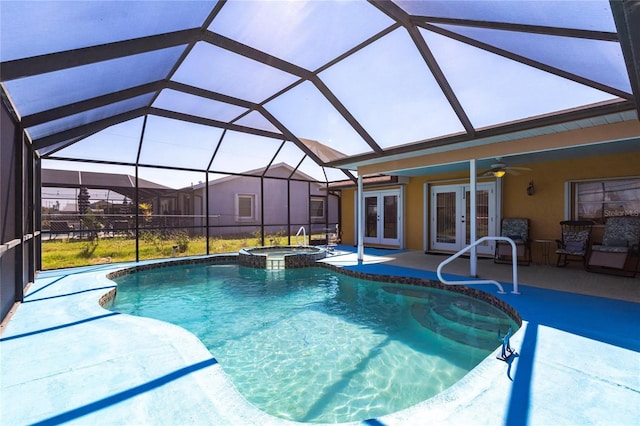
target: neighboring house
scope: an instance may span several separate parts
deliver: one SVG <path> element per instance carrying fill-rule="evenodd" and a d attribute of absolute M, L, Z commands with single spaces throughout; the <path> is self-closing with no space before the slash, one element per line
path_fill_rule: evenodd
<path fill-rule="evenodd" d="M 43 229 L 47 229 L 51 220 L 65 220 L 79 229 L 79 222 L 77 200 L 79 187 L 86 187 L 91 194 L 90 201 L 90 208 L 95 211 L 100 209 L 102 225 L 107 229 L 117 226 L 128 228 L 132 228 L 136 225 L 132 215 L 136 210 L 131 207 L 134 202 L 136 195 L 135 177 L 127 174 L 53 169 L 42 169 L 41 174 L 41 198 L 42 207 L 56 205 L 57 209 L 42 209 Z M 161 214 L 160 206 L 168 202 L 175 204 L 178 194 L 177 190 L 148 180 L 138 178 L 138 187 L 137 194 L 140 203 L 147 203 L 153 207 L 152 214 L 157 216 Z"/>
<path fill-rule="evenodd" d="M 280 163 L 271 166 L 265 174 L 263 169 L 248 171 L 240 175 L 228 176 L 205 183 L 194 185 L 192 194 L 186 189 L 181 190 L 182 204 L 184 210 L 189 210 L 188 204 L 193 203 L 192 211 L 201 226 L 206 226 L 206 206 L 207 200 L 206 189 L 209 189 L 208 202 L 209 224 L 214 235 L 238 234 L 243 235 L 260 232 L 263 223 L 265 236 L 281 233 L 293 235 L 303 226 L 308 236 L 312 233 L 324 233 L 330 228 L 333 232 L 339 220 L 340 197 L 335 194 L 328 194 L 326 185 L 315 181 L 310 177 L 285 163 Z"/>
<path fill-rule="evenodd" d="M 284 163 L 272 165 L 265 174 L 264 169 L 247 171 L 240 175 L 231 175 L 209 182 L 208 208 L 210 235 L 254 235 L 262 232 L 263 225 L 265 236 L 288 233 L 293 236 L 303 226 L 307 235 L 334 232 L 339 219 L 339 196 L 334 193 L 328 195 L 326 185 L 315 181 L 309 176 Z M 152 219 L 150 223 L 141 223 L 140 227 L 152 227 L 189 229 L 189 233 L 204 235 L 207 224 L 206 183 L 201 183 L 180 189 L 174 189 L 145 180 L 139 179 L 141 191 L 141 202 L 151 204 Z M 135 195 L 131 187 L 133 180 L 131 176 L 121 174 L 67 171 L 43 169 L 43 187 L 76 189 L 83 185 L 93 190 L 102 189 L 113 191 L 132 200 Z M 124 216 L 119 214 L 103 215 L 106 220 L 122 221 L 129 218 L 127 227 L 132 229 L 135 225 L 130 212 Z M 91 198 L 92 206 L 107 211 L 110 204 L 106 201 Z M 74 194 L 65 206 L 74 205 Z"/>

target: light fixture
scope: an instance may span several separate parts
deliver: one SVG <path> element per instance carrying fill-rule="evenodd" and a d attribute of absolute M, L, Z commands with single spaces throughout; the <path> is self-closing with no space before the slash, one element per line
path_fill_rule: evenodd
<path fill-rule="evenodd" d="M 531 180 L 526 190 L 528 196 L 530 196 L 534 195 L 535 191 L 533 180 Z"/>
<path fill-rule="evenodd" d="M 503 177 L 506 173 L 506 171 L 502 169 L 497 169 L 492 172 L 493 176 L 499 178 Z"/>

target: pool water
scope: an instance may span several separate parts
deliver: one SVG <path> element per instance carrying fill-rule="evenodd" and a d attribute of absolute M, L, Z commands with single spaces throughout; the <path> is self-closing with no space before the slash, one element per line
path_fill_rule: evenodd
<path fill-rule="evenodd" d="M 456 382 L 500 345 L 497 334 L 518 326 L 507 315 L 487 303 L 458 294 L 434 289 L 361 280 L 321 268 L 286 269 L 275 271 L 232 265 L 189 265 L 163 268 L 117 277 L 118 290 L 112 311 L 154 318 L 176 324 L 192 332 L 202 340 L 245 398 L 264 411 L 278 417 L 297 421 L 331 423 L 366 420 L 403 409 L 436 395 Z"/>

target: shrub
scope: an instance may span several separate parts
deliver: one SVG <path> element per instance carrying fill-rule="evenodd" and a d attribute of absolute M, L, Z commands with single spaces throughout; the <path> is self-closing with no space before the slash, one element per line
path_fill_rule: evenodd
<path fill-rule="evenodd" d="M 179 231 L 174 234 L 174 238 L 176 243 L 178 252 L 183 253 L 187 251 L 189 247 L 190 238 L 186 231 Z"/>
<path fill-rule="evenodd" d="M 157 231 L 152 231 L 146 230 L 140 232 L 140 240 L 147 244 L 153 245 L 157 252 L 163 252 L 164 248 L 164 239 L 161 234 Z"/>

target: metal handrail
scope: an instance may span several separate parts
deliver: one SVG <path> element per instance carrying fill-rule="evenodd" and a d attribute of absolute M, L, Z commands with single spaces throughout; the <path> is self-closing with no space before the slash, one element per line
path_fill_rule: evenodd
<path fill-rule="evenodd" d="M 296 234 L 296 244 L 299 245 L 298 238 L 301 232 L 302 232 L 303 236 L 303 245 L 307 245 L 306 229 L 302 225 Z"/>
<path fill-rule="evenodd" d="M 512 247 L 513 279 L 513 287 L 512 294 L 520 294 L 518 290 L 517 275 L 517 255 L 516 244 L 511 238 L 505 237 L 486 236 L 479 239 L 472 244 L 466 247 L 445 260 L 438 265 L 437 272 L 438 279 L 444 284 L 449 285 L 478 284 L 494 284 L 499 288 L 498 294 L 505 294 L 504 288 L 498 281 L 492 280 L 472 280 L 450 281 L 444 279 L 441 272 L 443 267 L 454 260 L 473 247 L 487 240 L 498 241 L 506 241 L 510 243 Z"/>

